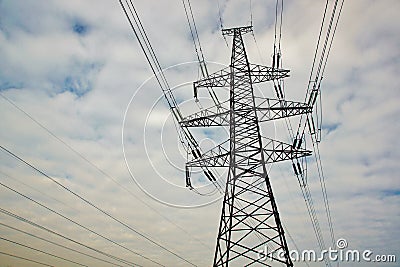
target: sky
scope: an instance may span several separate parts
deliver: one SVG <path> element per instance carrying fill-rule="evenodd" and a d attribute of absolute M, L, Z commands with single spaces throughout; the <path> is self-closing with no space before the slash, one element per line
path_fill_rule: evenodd
<path fill-rule="evenodd" d="M 185 188 L 184 165 L 188 156 L 180 145 L 171 114 L 118 1 L 57 1 L 35 0 L 20 1 L 0 0 L 0 146 L 0 266 L 40 266 L 7 254 L 30 259 L 53 266 L 79 266 L 67 260 L 90 266 L 127 266 L 120 259 L 142 266 L 157 266 L 154 262 L 167 266 L 212 266 L 221 206 L 221 195 L 202 196 Z M 395 255 L 400 261 L 400 187 L 399 172 L 400 91 L 397 78 L 400 73 L 399 0 L 353 0 L 345 2 L 322 83 L 322 139 L 319 145 L 335 238 L 346 239 L 349 249 L 370 250 L 376 255 Z M 275 1 L 254 0 L 250 2 L 241 0 L 191 1 L 202 48 L 211 72 L 229 65 L 231 40 L 221 37 L 219 13 L 225 28 L 248 25 L 252 19 L 254 36 L 248 35 L 244 38 L 250 62 L 271 65 L 274 37 Z M 191 83 L 200 77 L 195 53 L 181 0 L 152 1 L 136 0 L 135 5 L 155 52 L 184 115 L 197 111 Z M 287 100 L 302 101 L 305 95 L 324 7 L 325 1 L 284 1 L 281 45 L 283 67 L 290 70 L 290 77 L 284 81 Z M 319 250 L 300 187 L 288 161 L 271 166 L 269 174 L 282 221 L 286 230 L 289 249 Z M 315 161 L 310 157 L 308 182 L 326 246 L 332 246 Z M 227 140 L 229 134 L 227 128 L 192 130 L 204 150 Z M 263 125 L 263 135 L 287 142 L 284 120 Z M 395 263 L 352 262 L 340 264 L 344 266 L 399 266 Z M 198 180 L 194 181 L 202 193 L 209 193 L 213 188 L 197 173 Z M 258 94 L 273 98 L 271 83 L 255 87 Z M 60 235 L 56 235 L 10 216 L 8 211 Z M 201 103 L 206 107 L 212 103 L 203 90 L 200 94 Z M 10 155 L 7 149 L 42 172 L 38 172 Z M 321 263 L 297 262 L 295 266 L 321 266 Z M 220 99 L 227 99 L 227 89 L 217 89 Z M 30 249 L 26 246 L 64 258 L 59 258 Z M 226 172 L 219 170 L 221 182 L 226 178 Z M 98 251 L 115 256 L 110 258 Z"/>

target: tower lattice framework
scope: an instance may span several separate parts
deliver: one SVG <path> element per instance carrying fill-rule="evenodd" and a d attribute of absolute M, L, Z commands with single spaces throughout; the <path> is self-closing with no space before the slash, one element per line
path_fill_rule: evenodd
<path fill-rule="evenodd" d="M 268 121 L 311 112 L 311 107 L 304 103 L 259 97 L 254 96 L 253 84 L 268 81 L 282 79 L 289 76 L 289 70 L 280 69 L 249 63 L 242 35 L 252 31 L 252 26 L 223 29 L 223 35 L 233 36 L 233 42 L 230 66 L 194 83 L 195 94 L 200 87 L 230 87 L 229 108 L 221 105 L 202 110 L 183 119 L 180 123 L 182 127 L 195 127 L 228 126 L 230 135 L 227 141 L 200 155 L 194 153 L 195 158 L 186 164 L 187 169 L 195 167 L 225 167 L 229 168 L 222 208 L 213 266 L 293 266 L 284 233 L 267 170 L 267 164 L 285 160 L 289 160 L 310 155 L 310 151 L 268 138 L 261 137 L 260 122 Z"/>

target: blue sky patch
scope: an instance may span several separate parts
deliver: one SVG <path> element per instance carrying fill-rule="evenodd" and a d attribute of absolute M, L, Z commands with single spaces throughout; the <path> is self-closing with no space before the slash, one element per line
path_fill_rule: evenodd
<path fill-rule="evenodd" d="M 400 194 L 400 189 L 396 190 L 397 189 L 393 189 L 391 190 L 384 190 L 383 192 L 384 196 L 388 197 L 389 195 L 389 197 L 392 196 L 399 196 Z"/>
<path fill-rule="evenodd" d="M 214 137 L 214 132 L 213 131 L 208 129 L 204 129 L 203 131 L 204 135 L 207 135 L 205 136 L 212 139 L 213 135 Z"/>
<path fill-rule="evenodd" d="M 86 25 L 83 23 L 79 22 L 75 22 L 72 28 L 75 33 L 82 36 L 86 34 L 88 31 L 88 25 Z"/>
<path fill-rule="evenodd" d="M 21 89 L 23 87 L 22 83 L 15 84 L 7 81 L 5 82 L 0 83 L 0 91 L 4 91 L 10 89 Z"/>
<path fill-rule="evenodd" d="M 68 91 L 74 94 L 78 97 L 80 97 L 84 95 L 93 89 L 93 81 L 101 68 L 102 64 L 90 63 L 76 63 L 76 65 L 72 68 L 71 72 L 64 77 L 61 81 L 61 83 L 56 87 L 61 88 L 61 93 Z"/>
<path fill-rule="evenodd" d="M 322 130 L 326 130 L 327 131 L 327 135 L 328 134 L 336 130 L 340 125 L 340 123 L 333 123 L 331 124 L 323 124 L 322 126 Z"/>
<path fill-rule="evenodd" d="M 84 81 L 82 78 L 78 77 L 71 76 L 67 76 L 64 81 L 63 90 L 62 89 L 63 92 L 68 91 L 80 97 L 87 93 L 87 92 L 91 90 L 91 82 L 89 81 Z"/>

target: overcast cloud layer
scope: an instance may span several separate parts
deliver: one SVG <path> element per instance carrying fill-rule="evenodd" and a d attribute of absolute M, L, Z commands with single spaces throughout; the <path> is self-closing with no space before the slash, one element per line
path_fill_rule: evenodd
<path fill-rule="evenodd" d="M 143 234 L 198 266 L 208 266 L 212 264 L 221 206 L 218 196 L 204 197 L 195 194 L 184 187 L 184 165 L 186 156 L 179 146 L 172 119 L 155 81 L 151 79 L 151 72 L 117 1 L 52 1 L 40 0 L 18 1 L 0 0 L 0 145 L 15 153 L 64 185 Z M 393 254 L 400 260 L 400 164 L 399 76 L 400 38 L 399 1 L 352 0 L 345 3 L 322 84 L 323 132 L 320 148 L 336 238 L 346 238 L 350 249 L 370 250 L 377 254 Z M 144 266 L 151 266 L 155 264 L 130 252 L 134 251 L 166 266 L 189 266 L 185 262 L 107 217 L 1 150 L 0 157 L 0 207 L 87 245 Z M 186 116 L 194 111 L 191 82 L 199 78 L 195 55 L 181 0 L 151 1 L 137 0 L 135 4 L 162 67 L 170 67 L 166 75 Z M 284 2 L 282 45 L 284 67 L 292 71 L 286 82 L 286 98 L 300 102 L 304 97 L 325 1 L 300 0 Z M 282 219 L 289 235 L 288 244 L 290 249 L 319 249 L 298 183 L 289 163 L 281 163 L 271 169 L 271 180 Z M 111 266 L 96 260 L 58 247 L 3 226 L 8 225 L 101 258 L 106 257 L 0 213 L 0 251 L 58 266 L 72 266 L 72 263 L 41 254 L 3 240 L 8 239 L 91 266 Z M 216 70 L 229 63 L 230 51 L 221 35 L 217 1 L 193 0 L 192 5 L 204 53 L 211 70 Z M 258 46 L 251 35 L 245 37 L 250 61 L 271 65 L 275 1 L 252 0 L 254 32 Z M 235 0 L 225 1 L 219 0 L 224 27 L 247 25 L 250 21 L 249 1 Z M 321 191 L 314 164 L 311 159 L 308 184 L 313 196 L 320 223 L 327 246 L 331 244 Z M 131 251 L 118 247 L 16 194 L 5 186 L 18 191 L 83 225 L 123 245 Z M 223 129 L 218 131 L 194 131 L 205 149 L 227 139 L 227 133 Z M 287 141 L 282 121 L 264 126 L 266 135 Z M 0 266 L 34 266 L 25 261 L 0 254 Z M 394 263 L 343 263 L 342 266 L 399 266 Z M 258 89 L 267 96 L 273 97 L 270 84 Z M 217 92 L 221 98 L 226 97 L 226 90 Z M 173 206 L 202 206 L 195 208 L 178 208 Z M 125 159 L 121 139 L 122 132 L 124 136 Z M 308 265 L 321 267 L 321 262 Z M 300 261 L 296 266 L 308 266 Z M 205 186 L 204 192 L 213 188 Z"/>

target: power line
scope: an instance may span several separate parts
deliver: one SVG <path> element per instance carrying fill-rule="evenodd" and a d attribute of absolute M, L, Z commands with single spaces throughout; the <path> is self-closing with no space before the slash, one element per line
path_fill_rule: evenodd
<path fill-rule="evenodd" d="M 320 83 L 323 77 L 321 71 L 322 65 L 325 63 L 326 64 L 328 57 L 328 53 L 326 57 L 325 56 L 326 51 L 328 44 L 332 27 L 334 23 L 337 6 L 339 0 L 335 0 L 334 5 L 331 16 L 327 31 L 325 40 L 323 48 L 321 54 L 321 58 L 318 67 L 317 71 L 316 76 L 319 80 L 318 79 L 318 83 Z M 342 4 L 340 8 L 339 16 L 340 16 L 341 10 L 342 5 L 343 7 L 344 0 L 342 0 Z M 336 30 L 337 23 L 335 24 L 334 30 Z M 333 42 L 334 33 L 333 33 L 331 42 L 332 40 Z M 337 21 L 338 23 L 339 17 L 338 16 L 336 23 Z"/>
<path fill-rule="evenodd" d="M 170 107 L 174 108 L 178 106 L 176 101 L 170 89 L 170 87 L 162 71 L 162 69 L 152 46 L 149 40 L 141 22 L 139 18 L 135 7 L 132 1 L 125 0 L 125 2 L 128 7 L 128 10 L 122 2 L 122 0 L 119 0 L 121 6 L 131 26 L 131 28 L 135 35 L 144 54 L 155 77 L 160 87 L 166 94 L 166 99 Z M 135 29 L 134 23 L 137 27 Z M 128 16 L 130 12 L 131 16 Z M 131 19 L 132 16 L 133 22 Z"/>
<path fill-rule="evenodd" d="M 200 40 L 196 25 L 190 0 L 182 0 L 183 5 L 191 35 L 197 57 L 199 64 L 202 76 L 202 78 L 206 79 L 209 75 L 207 66 L 202 49 Z M 213 88 L 208 85 L 207 90 L 210 96 L 218 111 L 221 107 L 221 103 L 218 98 Z M 219 193 L 223 194 L 223 186 L 219 180 L 214 180 L 216 181 L 212 181 L 216 186 Z M 190 188 L 195 192 L 200 195 L 205 195 L 198 192 L 195 188 Z M 195 94 L 196 102 L 201 103 Z M 186 6 L 186 1 L 187 1 L 188 9 Z M 214 189 L 209 195 L 215 191 Z M 190 17 L 188 11 L 190 11 Z M 199 106 L 201 110 L 201 105 L 199 105 Z"/>
<path fill-rule="evenodd" d="M 223 24 L 222 13 L 220 3 L 219 1 L 221 0 L 217 0 L 218 11 L 219 21 L 220 30 L 223 30 L 224 28 Z M 229 48 L 228 42 L 225 36 L 223 36 L 226 46 Z"/>
<path fill-rule="evenodd" d="M 327 61 L 329 57 L 333 41 L 335 35 L 339 20 L 342 10 L 344 2 L 344 0 L 342 0 L 339 11 L 335 24 L 333 32 L 329 46 L 326 58 L 324 64 L 321 74 L 321 78 L 320 83 L 322 80 L 326 65 L 327 65 Z"/>
<path fill-rule="evenodd" d="M 325 22 L 326 14 L 329 2 L 329 0 L 326 0 L 323 16 L 320 29 L 318 36 L 316 47 L 313 60 L 310 74 L 308 87 L 306 93 L 306 99 L 309 92 L 309 88 L 311 83 L 314 70 L 315 63 L 316 63 L 319 46 L 321 40 L 323 29 Z"/>
<path fill-rule="evenodd" d="M 136 255 L 154 263 L 160 266 L 165 266 L 160 263 L 157 262 L 152 259 L 145 256 L 121 244 L 93 230 L 92 230 L 85 226 L 79 223 L 60 213 L 54 210 L 26 195 L 0 182 L 0 185 L 26 199 L 55 214 L 68 221 L 102 238 L 113 244 L 118 246 Z"/>
<path fill-rule="evenodd" d="M 17 245 L 34 251 L 42 253 L 46 255 L 72 263 L 77 265 L 84 266 L 88 267 L 88 265 L 82 264 L 78 262 L 73 261 L 62 257 L 45 251 L 38 249 L 32 247 L 12 240 L 6 238 L 0 237 L 0 241 L 1 240 Z"/>
<path fill-rule="evenodd" d="M 317 215 L 315 209 L 313 200 L 309 189 L 307 184 L 299 180 L 299 184 L 301 189 L 312 224 L 313 230 L 315 234 L 318 244 L 321 250 L 325 249 L 325 243 L 322 234 Z M 275 11 L 274 41 L 273 67 L 278 66 L 276 67 L 282 66 L 281 45 L 282 34 L 283 14 L 283 0 L 281 0 L 281 7 L 279 11 L 279 0 L 276 0 Z M 292 141 L 292 142 L 296 142 L 298 137 L 298 131 L 295 137 L 291 122 L 288 118 L 285 118 L 285 123 L 288 131 L 289 137 Z M 280 95 L 277 89 L 277 86 L 274 80 L 274 85 L 276 93 L 278 98 L 284 98 L 284 94 Z M 330 263 L 325 259 L 325 264 L 330 266 Z M 279 87 L 281 87 L 281 81 L 277 81 Z M 305 172 L 302 172 L 301 176 L 306 176 Z M 328 220 L 329 227 L 331 226 L 329 218 Z M 324 202 L 326 206 L 326 199 L 324 196 Z M 295 164 L 293 158 L 291 163 Z M 321 28 L 320 36 L 322 33 L 322 26 Z M 326 193 L 326 187 L 323 192 Z M 278 28 L 279 30 L 279 39 L 278 36 Z M 325 17 L 326 10 L 325 9 L 324 16 Z M 279 19 L 278 17 L 278 13 L 280 13 Z M 301 136 L 303 139 L 304 133 Z M 302 115 L 300 119 L 301 122 Z M 318 158 L 316 154 L 316 159 Z M 278 40 L 278 44 L 276 43 Z"/>
<path fill-rule="evenodd" d="M 300 186 L 302 191 L 303 197 L 306 203 L 306 205 L 312 224 L 314 232 L 316 236 L 317 242 L 321 251 L 325 249 L 326 247 L 320 226 L 318 220 L 314 205 L 314 202 L 312 198 L 311 193 L 307 185 L 305 186 Z M 329 262 L 328 259 L 324 258 L 325 264 L 327 266 L 331 266 L 330 260 Z"/>
<path fill-rule="evenodd" d="M 168 222 L 173 225 L 194 240 L 199 243 L 206 248 L 210 249 L 206 244 L 197 238 L 192 235 L 186 230 L 161 213 L 156 209 L 142 199 L 137 196 L 130 190 L 119 182 L 114 178 L 99 167 L 78 151 L 65 141 L 59 137 L 48 128 L 40 122 L 27 112 L 20 107 L 10 99 L 0 92 L 0 96 L 6 101 L 26 116 L 37 125 L 58 141 L 68 148 L 72 152 L 98 171 L 105 177 L 120 187 L 124 190 L 130 195 L 147 207 L 152 211 Z"/>
<path fill-rule="evenodd" d="M 253 10 L 252 5 L 252 0 L 249 0 L 249 4 L 250 16 L 250 25 L 253 26 L 253 11 L 252 8 Z"/>
<path fill-rule="evenodd" d="M 110 254 L 82 243 L 50 229 L 31 221 L 23 217 L 2 208 L 0 208 L 0 213 L 4 213 L 3 214 L 35 227 L 52 234 L 67 240 L 78 245 L 86 248 L 100 254 L 115 260 L 124 264 L 131 265 L 142 266 L 135 263 Z"/>
<path fill-rule="evenodd" d="M 331 240 L 334 247 L 335 243 L 335 239 L 332 220 L 327 192 L 326 188 L 325 177 L 322 166 L 321 157 L 318 144 L 319 141 L 317 135 L 321 134 L 320 126 L 322 123 L 322 104 L 321 100 L 320 86 L 332 45 L 338 23 L 343 6 L 344 0 L 341 3 L 338 15 L 335 22 L 335 16 L 338 4 L 338 0 L 335 0 L 330 19 L 325 35 L 325 38 L 320 56 L 319 63 L 314 74 L 314 68 L 316 67 L 317 57 L 319 50 L 328 9 L 329 0 L 327 0 L 325 4 L 321 25 L 319 32 L 310 73 L 305 99 L 312 108 L 315 104 L 319 95 L 320 114 L 318 114 L 318 108 L 313 109 L 317 117 L 318 129 L 316 132 L 313 118 L 313 114 L 307 116 L 307 121 L 304 122 L 304 125 L 300 136 L 303 138 L 307 122 L 309 126 L 308 130 L 310 135 L 316 162 L 317 170 L 323 198 L 325 211 L 327 219 Z M 311 201 L 311 194 L 305 183 L 304 188 L 302 187 L 303 196 L 306 202 L 310 202 L 311 208 L 314 209 Z M 303 116 L 301 116 L 297 130 L 296 139 L 298 138 L 303 122 Z M 310 217 L 313 222 L 313 217 L 316 216 L 311 214 L 309 209 Z M 318 242 L 320 243 L 318 236 L 319 234 L 316 232 Z M 332 35 L 331 37 L 332 26 L 334 26 Z M 315 225 L 318 227 L 313 229 L 319 230 L 319 226 Z M 311 123 L 314 130 L 313 132 L 311 129 Z M 308 191 L 304 193 L 303 189 Z M 313 213 L 316 211 L 310 211 Z"/>
<path fill-rule="evenodd" d="M 204 78 L 208 77 L 209 74 L 201 45 L 201 44 L 197 28 L 192 9 L 190 0 L 186 0 L 182 0 L 183 5 L 187 20 L 189 28 L 191 33 L 192 39 L 197 57 L 202 75 L 203 79 Z M 213 88 L 211 87 L 207 87 L 207 89 L 211 98 L 216 106 L 218 106 L 221 104 Z M 186 2 L 184 1 L 187 1 L 188 8 L 187 9 Z M 190 11 L 190 15 L 189 17 L 189 13 Z"/>
<path fill-rule="evenodd" d="M 315 157 L 318 170 L 318 174 L 320 182 L 321 189 L 323 196 L 327 219 L 331 237 L 332 245 L 335 245 L 335 237 L 333 227 L 332 217 L 331 217 L 329 201 L 327 193 L 326 186 L 325 177 L 323 169 L 322 164 L 318 143 L 313 141 L 313 146 L 314 154 L 317 156 Z"/>
<path fill-rule="evenodd" d="M 279 34 L 279 43 L 278 41 L 279 47 L 279 51 L 281 50 L 281 46 L 279 45 L 281 45 L 282 33 L 283 15 L 284 4 L 284 0 L 281 0 L 281 4 L 280 19 Z"/>
<path fill-rule="evenodd" d="M 57 202 L 76 211 L 78 210 L 76 209 L 70 205 L 69 205 L 66 203 L 57 199 L 58 198 L 53 197 L 46 193 L 28 184 L 23 182 L 15 177 L 0 171 L 0 175 L 1 173 L 4 177 L 9 179 L 15 181 L 20 184 L 31 189 L 36 192 L 42 195 L 43 196 L 45 196 L 53 201 Z"/>
<path fill-rule="evenodd" d="M 276 3 L 275 9 L 274 44 L 273 67 L 275 67 L 275 64 L 282 67 L 281 44 L 282 35 L 283 13 L 283 6 L 284 8 L 283 0 L 281 0 L 281 5 L 280 12 L 278 6 L 280 0 L 277 0 Z M 312 200 L 311 193 L 308 188 L 304 189 L 301 187 L 307 187 L 306 183 L 302 186 L 302 183 L 299 182 L 306 204 L 307 210 L 309 214 L 316 237 L 321 250 L 325 248 L 325 247 L 318 220 Z M 288 132 L 290 140 L 294 141 L 294 134 L 291 122 L 288 118 L 285 118 L 285 122 Z M 287 229 L 285 229 L 286 232 L 296 248 L 298 249 L 297 245 Z M 258 44 L 253 33 L 254 40 L 258 49 Z M 279 38 L 277 38 L 277 30 L 279 27 Z M 261 54 L 259 50 L 259 56 L 262 61 Z M 278 20 L 278 13 L 280 13 L 280 18 Z M 277 93 L 277 97 L 280 98 L 278 91 Z M 275 44 L 278 39 L 278 45 Z M 292 163 L 294 164 L 294 159 L 292 159 Z M 276 87 L 274 79 L 274 87 Z M 282 95 L 282 99 L 285 97 Z M 276 55 L 279 54 L 279 56 Z M 280 81 L 277 82 L 280 83 Z"/>
<path fill-rule="evenodd" d="M 190 131 L 184 127 L 180 127 L 179 123 L 182 121 L 183 117 L 175 98 L 164 74 L 158 59 L 147 35 L 139 16 L 134 4 L 131 0 L 125 0 L 125 5 L 122 0 L 118 0 L 134 34 L 157 81 L 161 89 L 169 107 L 170 111 L 175 119 L 173 121 L 181 143 L 188 154 L 192 154 L 195 157 L 200 156 L 202 153 L 198 143 Z M 209 179 L 218 190 L 222 193 L 222 189 L 215 179 L 211 179 L 211 176 Z M 214 176 L 208 167 L 202 167 L 204 174 L 209 178 L 210 173 Z M 191 183 L 186 186 L 192 188 Z"/>
<path fill-rule="evenodd" d="M 291 235 L 288 231 L 287 226 L 286 228 L 285 224 L 283 224 L 283 229 L 284 227 L 285 232 L 289 237 L 289 238 L 292 242 L 298 252 L 300 251 L 300 250 L 295 241 Z M 306 260 L 305 263 L 308 267 L 310 267 L 309 263 Z"/>
<path fill-rule="evenodd" d="M 316 62 L 321 40 L 322 34 L 324 28 L 327 10 L 328 8 L 328 0 L 327 0 L 325 6 L 322 20 L 317 42 L 316 46 L 313 60 L 308 84 L 305 99 L 307 102 L 307 97 L 309 97 L 308 101 L 309 105 L 314 106 L 316 102 L 318 94 L 321 99 L 320 87 L 323 76 L 325 69 L 330 53 L 333 41 L 336 31 L 342 10 L 344 2 L 344 0 L 341 2 L 338 15 L 336 16 L 337 5 L 339 0 L 335 0 L 330 19 L 328 27 L 326 31 L 325 38 L 319 61 L 318 67 L 314 75 L 314 69 Z M 301 128 L 302 124 L 302 116 L 299 123 L 297 133 L 298 134 Z M 306 123 L 304 123 L 302 134 L 305 131 Z M 332 26 L 334 27 L 332 33 Z M 327 47 L 328 47 L 328 51 L 326 52 Z M 311 94 L 308 96 L 310 92 L 311 89 Z M 329 41 L 329 47 L 327 46 Z M 322 117 L 321 122 L 322 124 Z"/>
<path fill-rule="evenodd" d="M 116 263 L 108 261 L 104 259 L 99 258 L 83 252 L 60 244 L 52 241 L 33 234 L 28 232 L 0 222 L 0 224 L 1 226 L 6 227 L 13 230 L 24 234 L 37 239 L 44 241 L 48 243 L 65 249 L 79 254 L 88 257 L 92 258 L 102 262 L 112 264 L 110 265 L 115 266 L 124 267 L 121 265 L 117 265 Z"/>
<path fill-rule="evenodd" d="M 342 0 L 340 5 L 339 12 L 335 19 L 336 12 L 339 0 L 335 0 L 330 19 L 328 27 L 326 33 L 324 43 L 321 53 L 319 64 L 316 72 L 314 81 L 312 81 L 312 77 L 317 53 L 319 49 L 319 44 L 322 31 L 324 24 L 327 7 L 328 2 L 326 3 L 322 22 L 318 40 L 311 71 L 309 85 L 307 89 L 308 94 L 311 83 L 313 83 L 313 89 L 320 98 L 320 106 L 321 104 L 321 99 L 320 86 L 331 49 L 333 41 L 342 10 L 344 2 L 344 0 Z M 323 171 L 320 153 L 318 143 L 318 139 L 315 135 L 315 143 L 314 140 L 314 134 L 310 132 L 314 151 L 316 158 L 316 162 L 318 170 L 318 174 L 320 181 L 321 188 L 324 201 L 325 209 L 331 236 L 332 244 L 335 245 L 335 238 L 333 229 L 333 225 L 327 193 L 325 180 L 325 176 Z M 321 108 L 321 112 L 319 125 L 323 124 L 322 123 L 322 105 Z M 304 123 L 303 132 L 304 133 L 306 125 Z M 332 37 L 331 38 L 332 25 L 333 27 Z M 316 95 L 313 101 L 316 102 Z M 326 51 L 327 47 L 328 49 L 327 54 Z M 327 46 L 329 41 L 329 47 Z M 311 94 L 310 99 L 311 101 Z M 300 129 L 300 123 L 299 126 Z"/>
<path fill-rule="evenodd" d="M 183 257 L 150 238 L 150 237 L 118 219 L 109 213 L 100 208 L 88 200 L 72 190 L 62 184 L 52 177 L 48 175 L 31 164 L 23 159 L 4 147 L 4 146 L 0 145 L 1 149 L 13 157 L 26 165 L 53 182 L 62 188 L 75 196 L 87 204 L 121 225 L 153 244 L 167 252 L 188 263 L 191 265 L 196 266 L 196 265 L 192 263 Z"/>
<path fill-rule="evenodd" d="M 311 68 L 309 79 L 307 86 L 305 97 L 306 102 L 310 92 L 312 82 L 314 85 L 315 88 L 316 86 L 316 81 L 313 82 L 314 67 L 315 67 L 316 62 L 322 35 L 324 27 L 326 17 L 329 3 L 329 0 L 326 0 L 320 28 L 317 40 L 317 42 L 315 50 Z M 297 130 L 296 137 L 297 138 L 299 134 L 304 116 L 301 116 L 300 119 Z M 304 133 L 306 125 L 305 124 L 307 123 L 304 123 L 304 127 L 302 133 Z M 311 101 L 311 97 L 310 95 L 310 99 Z M 311 104 L 314 105 L 314 103 Z"/>
<path fill-rule="evenodd" d="M 16 258 L 30 262 L 38 264 L 45 266 L 54 267 L 54 265 L 51 265 L 41 262 L 28 258 L 22 257 L 14 254 L 10 254 L 2 251 L 0 251 L 0 254 L 15 258 Z"/>

